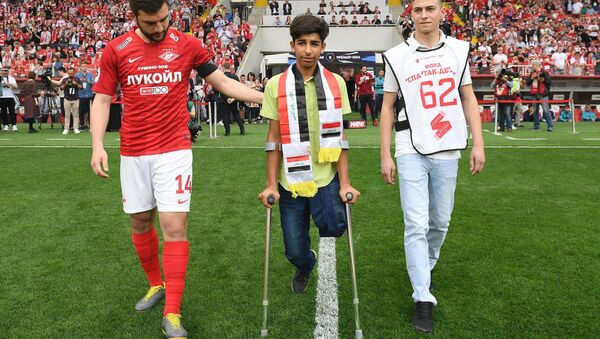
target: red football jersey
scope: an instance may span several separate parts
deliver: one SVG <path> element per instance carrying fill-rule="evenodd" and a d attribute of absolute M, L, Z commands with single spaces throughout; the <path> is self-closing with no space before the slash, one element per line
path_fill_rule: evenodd
<path fill-rule="evenodd" d="M 191 36 L 172 29 L 168 31 L 164 40 L 159 43 L 146 43 L 132 30 L 108 43 L 103 52 L 99 72 L 99 80 L 93 87 L 94 92 L 114 96 L 117 85 L 121 85 L 124 108 L 122 116 L 122 126 L 120 130 L 121 156 L 137 156 L 157 154 L 191 148 L 190 137 L 187 126 L 189 119 L 187 107 L 188 81 L 190 71 L 210 61 L 213 57 L 201 46 L 201 41 Z"/>

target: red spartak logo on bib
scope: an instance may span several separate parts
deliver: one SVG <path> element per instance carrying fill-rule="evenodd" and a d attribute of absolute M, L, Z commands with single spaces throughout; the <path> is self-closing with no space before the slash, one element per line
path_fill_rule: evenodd
<path fill-rule="evenodd" d="M 444 112 L 440 112 L 434 118 L 431 122 L 430 125 L 433 131 L 435 131 L 435 135 L 438 140 L 444 137 L 445 134 L 452 129 L 452 125 L 451 124 L 448 120 L 442 120 L 446 117 L 445 116 Z"/>

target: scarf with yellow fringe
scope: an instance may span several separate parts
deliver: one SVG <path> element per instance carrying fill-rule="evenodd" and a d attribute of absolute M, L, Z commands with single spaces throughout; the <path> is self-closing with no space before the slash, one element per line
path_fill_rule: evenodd
<path fill-rule="evenodd" d="M 280 77 L 278 85 L 278 106 L 283 157 L 286 178 L 293 197 L 313 197 L 317 192 L 317 187 L 313 177 L 310 150 L 308 116 L 303 76 L 293 63 Z M 337 162 L 341 153 L 341 146 L 343 126 L 342 121 L 342 105 L 340 87 L 333 74 L 319 63 L 314 75 L 319 116 L 320 148 L 318 155 L 318 163 Z"/>

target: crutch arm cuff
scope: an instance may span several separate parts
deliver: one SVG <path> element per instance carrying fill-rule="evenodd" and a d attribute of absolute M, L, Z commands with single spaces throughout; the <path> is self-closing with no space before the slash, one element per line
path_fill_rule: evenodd
<path fill-rule="evenodd" d="M 349 150 L 350 148 L 350 146 L 348 140 L 342 140 L 341 143 L 341 149 L 344 150 Z"/>
<path fill-rule="evenodd" d="M 272 142 L 266 142 L 264 146 L 264 151 L 267 152 L 277 151 L 281 150 L 281 145 L 280 143 Z"/>

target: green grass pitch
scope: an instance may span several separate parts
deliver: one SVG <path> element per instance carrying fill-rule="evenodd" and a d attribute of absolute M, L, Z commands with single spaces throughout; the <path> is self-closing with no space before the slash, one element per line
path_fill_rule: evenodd
<path fill-rule="evenodd" d="M 520 129 L 507 136 L 485 133 L 487 166 L 481 176 L 468 176 L 468 150 L 464 152 L 460 165 L 455 207 L 449 233 L 435 275 L 437 301 L 435 338 L 593 338 L 600 334 L 600 235 L 598 231 L 600 166 L 600 123 L 579 123 L 577 134 L 571 134 L 571 125 L 557 123 L 553 133 Z M 121 209 L 119 179 L 118 133 L 108 133 L 105 139 L 109 156 L 111 177 L 105 180 L 95 177 L 90 169 L 89 133 L 61 135 L 60 130 L 44 128 L 39 134 L 27 134 L 22 124 L 19 132 L 0 132 L 0 338 L 161 338 L 160 324 L 162 305 L 145 313 L 135 313 L 134 304 L 145 293 L 146 281 L 131 244 L 129 220 Z M 191 252 L 182 310 L 184 324 L 192 338 L 258 338 L 262 319 L 262 287 L 265 210 L 255 198 L 264 186 L 265 156 L 262 147 L 266 134 L 266 125 L 249 125 L 246 136 L 239 136 L 235 125 L 230 136 L 209 140 L 207 127 L 194 146 L 194 189 L 189 224 Z M 370 126 L 365 130 L 349 130 L 351 183 L 363 193 L 352 213 L 362 327 L 366 338 L 400 338 L 417 336 L 410 327 L 412 303 L 402 244 L 403 223 L 397 187 L 386 186 L 381 179 L 377 129 Z M 278 210 L 274 209 L 270 284 L 269 331 L 271 338 L 312 338 L 314 327 L 315 277 L 305 295 L 293 295 L 288 287 L 293 269 L 284 257 Z M 352 338 L 354 333 L 351 281 L 346 237 L 337 240 L 340 338 Z M 318 233 L 312 228 L 313 249 L 318 247 Z"/>

